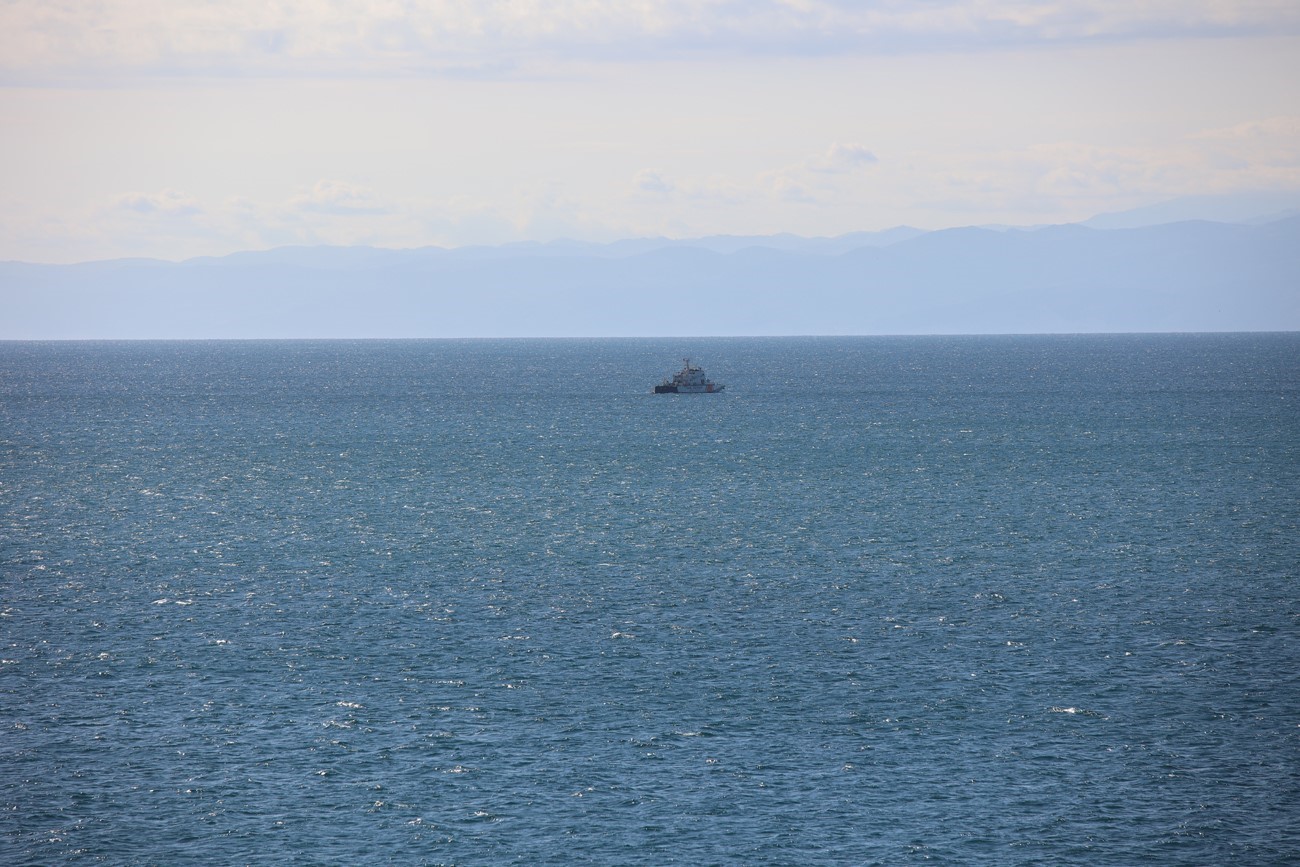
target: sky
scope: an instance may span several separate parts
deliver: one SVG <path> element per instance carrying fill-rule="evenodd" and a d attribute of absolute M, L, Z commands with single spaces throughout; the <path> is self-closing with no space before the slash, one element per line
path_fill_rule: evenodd
<path fill-rule="evenodd" d="M 863 0 L 554 0 L 8 0 L 0 4 L 0 259 L 47 263 L 144 256 L 170 260 L 295 244 L 361 244 L 385 247 L 773 233 L 825 236 L 908 225 L 931 229 L 965 225 L 1062 223 L 1181 197 L 1300 190 L 1300 4 L 1292 0 Z"/>

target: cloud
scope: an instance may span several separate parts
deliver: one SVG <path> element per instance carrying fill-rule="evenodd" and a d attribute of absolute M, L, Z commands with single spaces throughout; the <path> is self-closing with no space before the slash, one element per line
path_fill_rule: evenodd
<path fill-rule="evenodd" d="M 670 181 L 662 177 L 659 173 L 649 170 L 639 172 L 633 182 L 636 189 L 644 192 L 656 194 L 665 194 L 672 193 L 675 189 L 675 185 Z"/>
<path fill-rule="evenodd" d="M 852 143 L 848 144 L 834 143 L 827 149 L 826 153 L 808 161 L 807 168 L 813 172 L 836 174 L 846 174 L 876 164 L 879 160 L 874 154 L 862 145 Z"/>
<path fill-rule="evenodd" d="M 377 200 L 374 193 L 370 188 L 335 180 L 320 180 L 309 190 L 293 197 L 289 201 L 289 208 L 293 211 L 335 215 L 364 215 L 389 213 L 390 208 Z"/>
<path fill-rule="evenodd" d="M 196 216 L 204 212 L 197 199 L 179 191 L 168 189 L 154 194 L 138 193 L 130 193 L 120 196 L 115 203 L 116 210 L 143 215 L 158 215 L 171 218 Z"/>
<path fill-rule="evenodd" d="M 787 176 L 778 176 L 773 178 L 771 188 L 776 197 L 785 203 L 798 204 L 817 204 L 821 202 L 813 191 L 804 184 Z"/>
<path fill-rule="evenodd" d="M 843 0 L 649 0 L 631 3 L 578 0 L 414 0 L 405 3 L 392 0 L 225 0 L 222 4 L 181 0 L 11 0 L 0 7 L 0 69 L 10 81 L 114 73 L 128 75 L 306 76 L 387 75 L 501 76 L 531 64 L 749 55 L 807 56 L 987 48 L 991 46 L 1196 36 L 1300 34 L 1300 4 L 1287 0 L 957 0 L 850 2 Z"/>
<path fill-rule="evenodd" d="M 916 202 L 937 213 L 977 212 L 985 222 L 1060 222 L 1181 197 L 1265 190 L 1300 191 L 1300 117 L 1277 117 L 1224 128 L 1203 130 L 1160 144 L 1117 146 L 1074 141 L 1037 144 L 978 153 L 947 152 L 923 155 L 927 163 L 945 167 L 939 173 L 903 172 L 890 184 L 906 186 Z"/>
<path fill-rule="evenodd" d="M 853 176 L 878 163 L 878 157 L 862 144 L 834 142 L 824 151 L 791 165 L 746 175 L 708 175 L 670 179 L 653 170 L 642 170 L 634 178 L 632 187 L 645 200 L 654 199 L 664 203 L 689 202 L 694 206 L 702 203 L 733 208 L 750 208 L 773 202 L 800 205 L 828 204 L 855 195 Z"/>
<path fill-rule="evenodd" d="M 35 250 L 43 261 L 82 261 L 87 259 L 141 256 L 174 259 L 293 244 L 417 246 L 431 242 L 425 223 L 429 205 L 410 201 L 387 202 L 368 187 L 327 178 L 294 195 L 278 199 L 240 196 L 204 200 L 173 188 L 155 192 L 131 192 L 99 200 L 83 210 L 58 214 L 26 209 L 18 219 L 0 213 L 0 238 L 7 224 L 23 227 L 0 244 L 0 256 L 32 257 L 20 249 Z"/>
<path fill-rule="evenodd" d="M 795 164 L 761 173 L 746 185 L 758 196 L 786 203 L 806 205 L 812 204 L 833 206 L 837 203 L 853 200 L 859 193 L 864 170 L 877 164 L 880 160 L 869 149 L 858 143 L 844 143 L 834 142 L 823 152 L 809 157 Z"/>
<path fill-rule="evenodd" d="M 1227 127 L 1203 131 L 1190 137 L 1190 143 L 1206 150 L 1219 166 L 1243 169 L 1263 166 L 1300 168 L 1300 116 L 1278 116 Z"/>

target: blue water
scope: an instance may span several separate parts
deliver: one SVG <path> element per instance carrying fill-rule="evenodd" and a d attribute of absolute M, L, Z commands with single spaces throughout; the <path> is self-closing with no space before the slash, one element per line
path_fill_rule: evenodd
<path fill-rule="evenodd" d="M 1300 335 L 1256 335 L 685 340 L 0 344 L 0 862 L 8 864 L 363 863 L 462 864 L 1281 864 L 1300 857 Z M 648 391 L 689 354 L 728 390 L 713 396 L 653 396 Z"/>

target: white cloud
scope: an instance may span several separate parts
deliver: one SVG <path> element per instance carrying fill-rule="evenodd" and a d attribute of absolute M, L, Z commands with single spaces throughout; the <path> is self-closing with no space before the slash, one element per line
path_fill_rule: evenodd
<path fill-rule="evenodd" d="M 383 198 L 369 187 L 338 180 L 322 180 L 289 197 L 275 200 L 239 196 L 206 202 L 176 190 L 123 194 L 78 213 L 36 215 L 30 212 L 16 220 L 0 212 L 0 258 L 59 262 L 141 256 L 172 260 L 288 245 L 368 245 L 385 247 L 456 246 L 558 238 L 613 240 L 631 229 L 597 204 L 548 185 L 514 191 L 508 198 L 495 200 L 459 196 L 440 201 Z"/>
<path fill-rule="evenodd" d="M 498 75 L 539 62 L 643 60 L 670 57 L 726 57 L 748 54 L 800 56 L 984 48 L 994 45 L 1077 42 L 1085 40 L 1300 33 L 1300 5 L 1288 0 L 942 0 L 922 3 L 886 0 L 871 3 L 824 0 L 641 0 L 631 3 L 584 0 L 411 0 L 283 0 L 274 4 L 259 0 L 13 0 L 0 6 L 0 69 L 11 81 L 110 74 L 145 75 Z"/>
<path fill-rule="evenodd" d="M 1278 116 L 1222 128 L 1207 130 L 1191 137 L 1190 144 L 1201 147 L 1218 166 L 1249 170 L 1282 171 L 1300 169 L 1300 116 Z"/>
<path fill-rule="evenodd" d="M 808 161 L 807 166 L 810 171 L 832 174 L 846 174 L 873 165 L 879 161 L 877 157 L 863 145 L 853 143 L 847 144 L 833 143 L 824 154 Z"/>
<path fill-rule="evenodd" d="M 1300 118 L 1282 117 L 1232 127 L 1200 131 L 1177 140 L 1156 144 L 1118 146 L 1072 141 L 1008 147 L 982 153 L 938 152 L 925 155 L 920 169 L 888 176 L 880 195 L 897 201 L 906 189 L 917 205 L 960 225 L 962 213 L 976 214 L 978 222 L 1034 223 L 1079 220 L 1104 211 L 1114 211 L 1186 196 L 1242 193 L 1265 190 L 1300 190 Z"/>
<path fill-rule="evenodd" d="M 1265 188 L 1300 189 L 1300 123 L 1294 82 L 1298 39 L 1091 43 L 1066 49 L 839 58 L 736 57 L 689 63 L 619 62 L 550 76 L 488 83 L 387 77 L 317 80 L 289 77 L 122 82 L 110 87 L 1 87 L 0 185 L 0 258 L 77 260 L 134 254 L 171 258 L 285 244 L 453 245 L 640 234 L 764 233 L 832 234 L 908 223 L 929 228 L 960 224 L 1061 222 L 1180 196 Z M 315 44 L 304 41 L 304 28 L 276 19 L 283 7 L 233 3 L 247 14 L 246 39 L 268 58 L 260 70 L 307 68 L 329 55 L 351 59 L 418 58 L 437 33 L 372 30 L 369 56 L 341 24 Z M 559 53 L 533 17 L 538 7 L 520 2 L 513 24 L 486 6 L 480 22 L 463 25 L 464 55 L 505 35 Z M 705 3 L 689 22 L 674 5 L 648 3 L 620 12 L 656 33 L 713 33 L 723 45 L 719 8 Z M 757 16 L 796 16 L 809 40 L 858 8 L 809 1 L 752 6 Z M 914 7 L 938 18 L 931 30 L 959 31 L 956 9 L 973 16 L 970 28 L 1021 5 L 933 3 Z M 555 39 L 586 38 L 588 47 L 635 35 L 635 28 L 581 31 L 582 11 L 560 4 L 576 19 L 554 21 Z M 878 3 L 869 10 L 903 20 L 908 9 Z M 114 3 L 86 5 L 98 28 Z M 171 7 L 156 6 L 165 33 Z M 217 67 L 216 53 L 194 62 Z"/>
<path fill-rule="evenodd" d="M 334 180 L 320 180 L 312 188 L 291 198 L 288 204 L 292 211 L 337 215 L 385 214 L 389 212 L 390 208 L 377 200 L 373 190 L 367 187 Z"/>
<path fill-rule="evenodd" d="M 816 194 L 805 184 L 786 176 L 778 176 L 773 178 L 771 185 L 771 190 L 780 201 L 791 204 L 816 204 L 820 203 Z"/>
<path fill-rule="evenodd" d="M 635 188 L 646 193 L 659 194 L 668 194 L 675 191 L 675 185 L 657 172 L 649 170 L 639 172 L 633 182 Z"/>
<path fill-rule="evenodd" d="M 194 197 L 180 191 L 168 189 L 157 193 L 129 193 L 117 198 L 116 207 L 119 211 L 125 211 L 143 215 L 159 215 L 171 218 L 196 216 L 202 213 L 202 209 L 198 201 Z"/>
<path fill-rule="evenodd" d="M 131 192 L 102 201 L 81 211 L 54 214 L 29 211 L 20 219 L 3 219 L 0 229 L 13 228 L 11 235 L 1 230 L 13 252 L 0 245 L 0 259 L 9 254 L 22 259 L 45 261 L 71 261 L 128 256 L 146 256 L 172 260 L 290 244 L 321 244 L 397 246 L 417 246 L 431 242 L 426 223 L 429 206 L 413 202 L 385 203 L 368 187 L 335 180 L 321 180 L 308 189 L 280 201 L 237 196 L 207 201 L 172 188 L 153 193 Z"/>
<path fill-rule="evenodd" d="M 802 234 L 831 234 L 908 222 L 930 228 L 977 223 L 1031 224 L 1085 219 L 1097 213 L 1186 196 L 1256 190 L 1300 190 L 1300 118 L 1285 116 L 1223 128 L 1214 128 L 1155 143 L 1117 145 L 1083 141 L 1066 141 L 965 148 L 929 142 L 899 156 L 880 159 L 862 143 L 838 142 L 818 153 L 775 169 L 728 174 L 675 175 L 669 188 L 639 209 L 644 231 L 659 232 L 672 225 L 679 234 L 779 231 L 798 225 Z M 645 171 L 638 179 L 640 191 L 660 175 Z"/>

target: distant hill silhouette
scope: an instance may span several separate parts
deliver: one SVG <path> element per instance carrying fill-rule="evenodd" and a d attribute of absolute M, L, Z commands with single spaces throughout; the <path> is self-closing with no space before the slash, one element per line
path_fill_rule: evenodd
<path fill-rule="evenodd" d="M 0 339 L 727 335 L 1300 330 L 1300 216 L 1258 225 L 1190 221 L 1109 231 L 1073 224 L 1027 230 L 956 229 L 926 233 L 911 228 L 822 239 L 722 236 L 691 241 L 640 239 L 604 244 L 565 242 L 454 249 L 284 248 L 174 263 L 136 259 L 65 265 L 0 263 Z"/>
<path fill-rule="evenodd" d="M 1300 213 L 1300 193 L 1282 190 L 1215 195 L 1186 196 L 1126 211 L 1100 214 L 1084 221 L 1083 225 L 1093 228 L 1105 229 L 1138 228 L 1162 224 L 1195 220 L 1234 223 L 1257 223 L 1270 222 Z"/>

